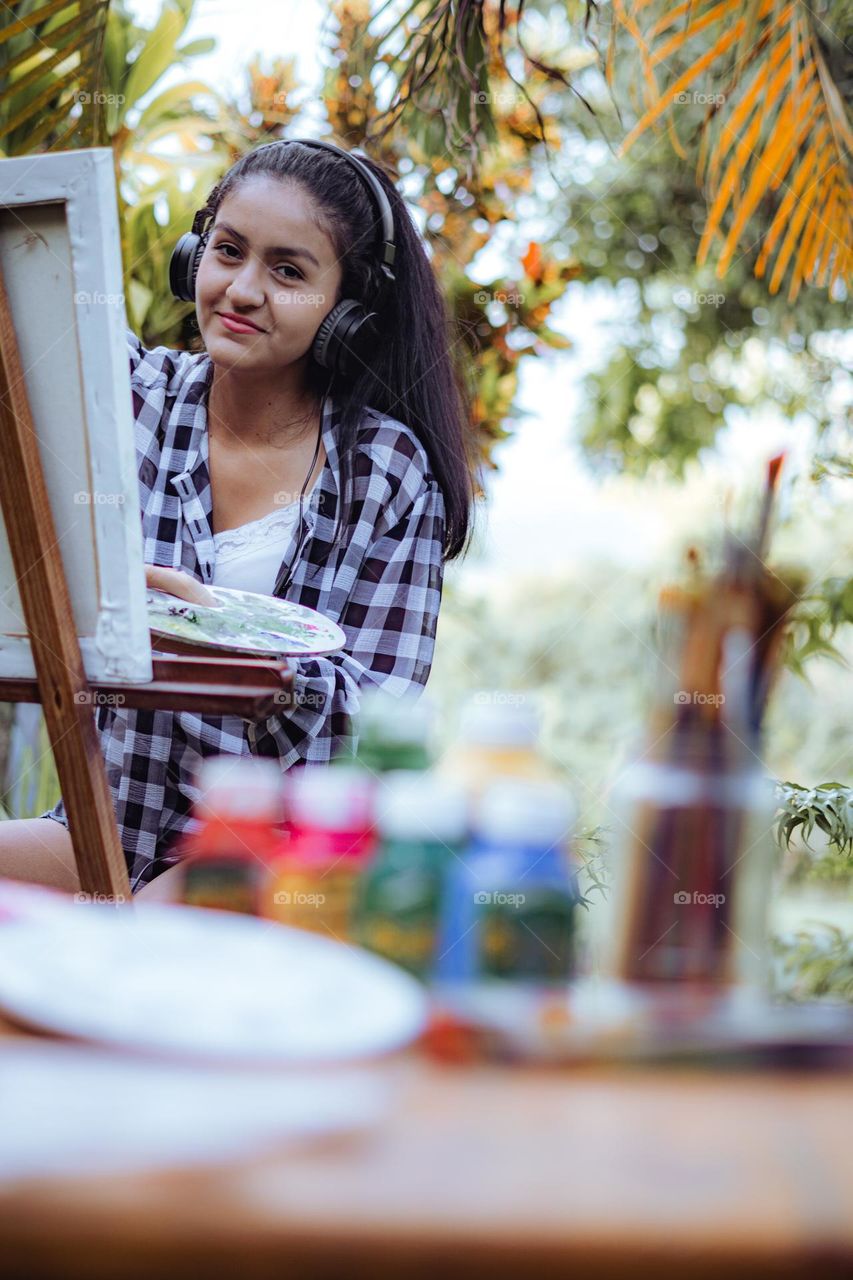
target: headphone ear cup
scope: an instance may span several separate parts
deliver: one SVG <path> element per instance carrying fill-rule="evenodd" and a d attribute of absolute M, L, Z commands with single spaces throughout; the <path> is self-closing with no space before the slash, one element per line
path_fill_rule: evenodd
<path fill-rule="evenodd" d="M 344 375 L 356 374 L 368 360 L 372 344 L 376 338 L 375 313 L 365 311 L 361 303 L 352 299 L 345 299 L 334 306 L 319 327 L 313 344 L 312 353 L 318 364 L 322 367 Z"/>
<path fill-rule="evenodd" d="M 194 301 L 196 279 L 205 244 L 205 239 L 192 231 L 181 236 L 172 253 L 169 266 L 169 281 L 172 295 L 183 301 Z"/>

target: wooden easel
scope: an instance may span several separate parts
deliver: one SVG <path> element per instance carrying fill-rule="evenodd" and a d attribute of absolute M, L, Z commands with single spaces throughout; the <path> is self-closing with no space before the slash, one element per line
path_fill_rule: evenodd
<path fill-rule="evenodd" d="M 294 672 L 286 660 L 209 657 L 205 651 L 169 640 L 167 653 L 154 653 L 152 682 L 137 685 L 91 684 L 87 681 L 44 475 L 15 331 L 3 277 L 0 273 L 0 500 L 37 676 L 36 680 L 0 678 L 0 701 L 41 702 L 67 814 L 81 890 L 91 895 L 102 894 L 130 903 L 130 885 L 92 710 L 110 694 L 120 695 L 126 708 L 182 710 L 260 718 L 289 706 Z"/>

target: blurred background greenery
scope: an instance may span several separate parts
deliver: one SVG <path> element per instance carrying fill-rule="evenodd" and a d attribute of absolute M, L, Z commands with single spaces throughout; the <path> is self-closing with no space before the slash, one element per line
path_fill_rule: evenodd
<path fill-rule="evenodd" d="M 449 301 L 457 355 L 475 393 L 471 431 L 486 469 L 486 495 L 528 513 L 536 502 L 513 462 L 521 440 L 542 441 L 542 472 L 563 466 L 592 491 L 590 526 L 623 513 L 621 531 L 587 543 L 543 483 L 545 544 L 518 518 L 510 566 L 484 528 L 470 561 L 449 572 L 430 688 L 450 737 L 462 699 L 476 689 L 514 689 L 542 710 L 544 752 L 577 793 L 592 875 L 607 858 L 610 790 L 641 731 L 653 677 L 655 604 L 660 586 L 678 574 L 687 546 L 710 547 L 754 505 L 769 441 L 789 448 L 773 556 L 802 569 L 808 581 L 767 725 L 766 764 L 780 788 L 780 871 L 776 915 L 779 989 L 793 997 L 853 998 L 852 794 L 853 640 L 850 281 L 850 89 L 853 82 L 853 10 L 848 0 L 777 7 L 755 0 L 720 6 L 714 23 L 693 27 L 709 6 L 558 3 L 386 4 L 339 0 L 324 10 L 316 84 L 307 83 L 295 56 L 255 56 L 238 92 L 207 81 L 200 68 L 217 47 L 216 35 L 195 35 L 205 5 L 165 0 L 145 17 L 130 0 L 82 0 L 64 6 L 25 0 L 0 12 L 0 144 L 8 155 L 94 144 L 113 148 L 120 203 L 128 322 L 147 345 L 191 346 L 199 340 L 191 307 L 170 297 L 168 255 L 210 187 L 238 156 L 261 141 L 300 133 L 307 109 L 340 144 L 361 146 L 387 166 L 410 201 Z M 3 707 L 2 742 L 7 811 L 22 816 L 48 807 L 57 784 L 39 715 Z M 787 180 L 774 187 L 761 160 L 774 139 L 788 148 Z M 654 553 L 637 556 L 631 526 L 655 516 Z M 760 95 L 744 150 L 745 98 Z M 788 209 L 785 197 L 801 179 L 809 198 Z M 557 459 L 548 454 L 555 419 L 565 447 Z M 787 80 L 772 73 L 797 58 Z"/>

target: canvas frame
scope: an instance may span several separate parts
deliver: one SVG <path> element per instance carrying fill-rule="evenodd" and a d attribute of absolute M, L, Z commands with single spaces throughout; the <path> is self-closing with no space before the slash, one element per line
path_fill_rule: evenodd
<path fill-rule="evenodd" d="M 107 147 L 0 160 L 0 259 L 25 376 L 26 386 L 87 679 L 101 683 L 141 682 L 152 679 L 152 655 L 148 620 L 123 287 L 122 261 L 113 154 Z M 0 678 L 32 678 L 35 670 L 3 522 L 0 528 Z"/>

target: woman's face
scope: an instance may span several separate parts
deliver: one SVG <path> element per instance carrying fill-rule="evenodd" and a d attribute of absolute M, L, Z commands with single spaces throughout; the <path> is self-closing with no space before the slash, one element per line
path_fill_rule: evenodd
<path fill-rule="evenodd" d="M 272 376 L 308 355 L 319 325 L 338 300 L 342 273 L 331 238 L 317 225 L 314 204 L 301 186 L 264 175 L 253 175 L 240 183 L 221 203 L 199 266 L 196 285 L 196 306 L 200 330 L 213 364 L 254 376 Z"/>

